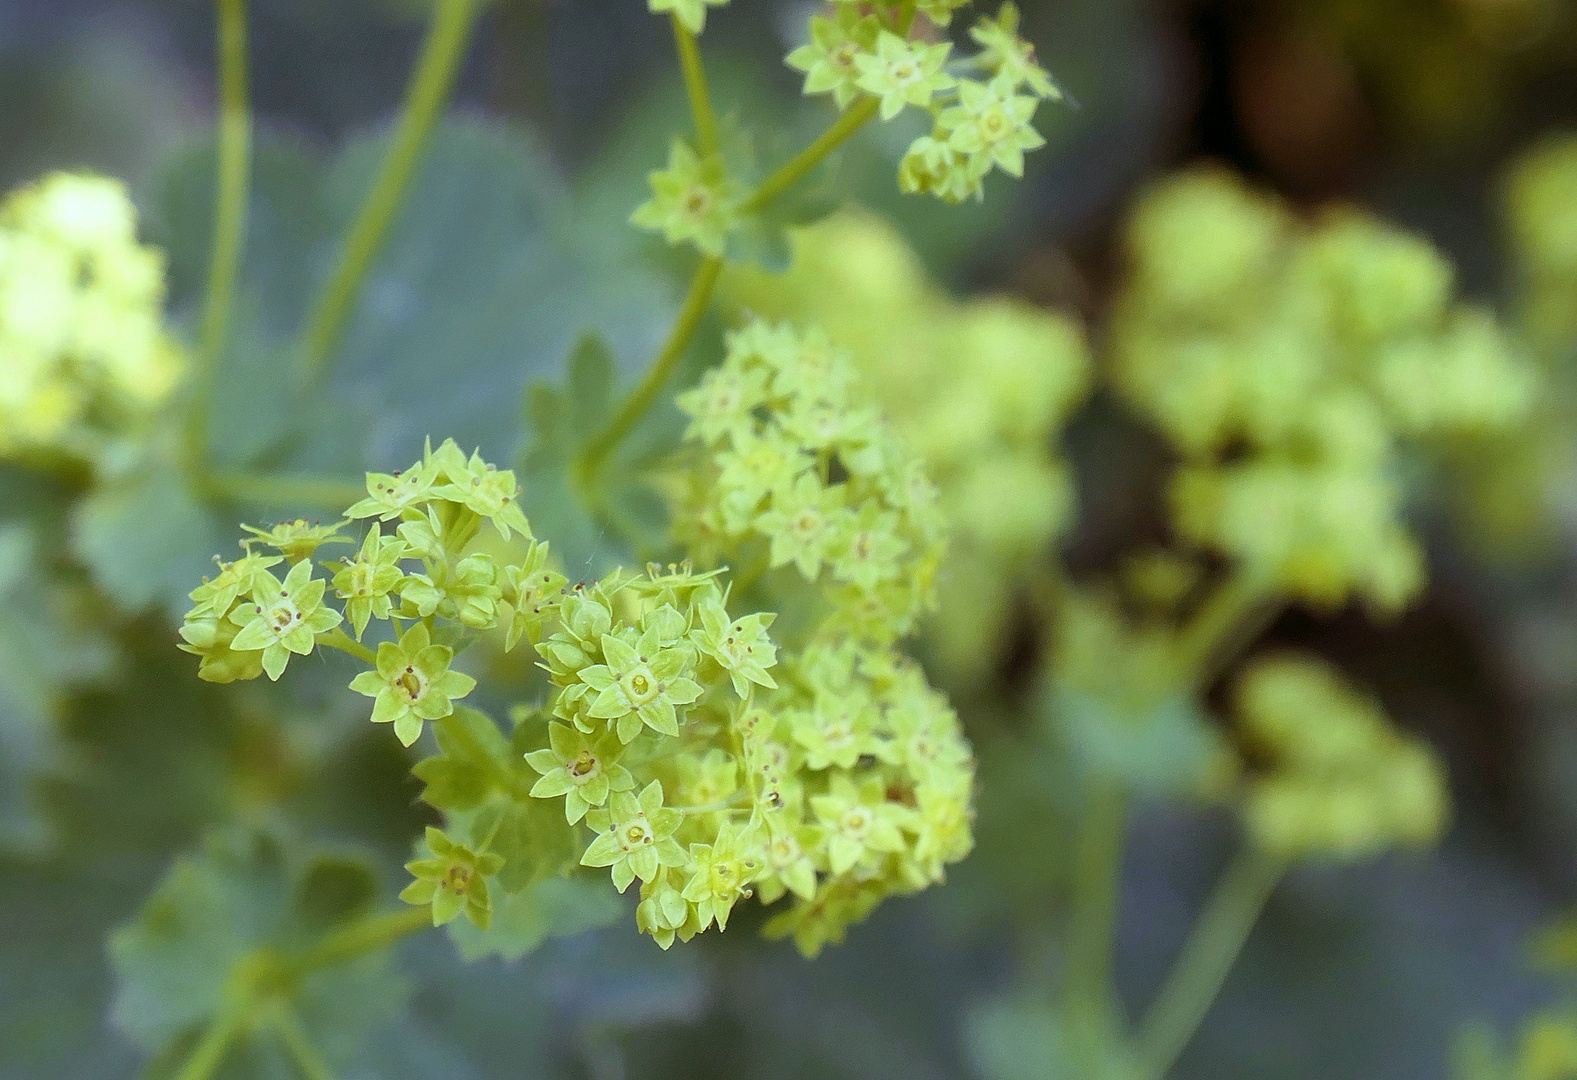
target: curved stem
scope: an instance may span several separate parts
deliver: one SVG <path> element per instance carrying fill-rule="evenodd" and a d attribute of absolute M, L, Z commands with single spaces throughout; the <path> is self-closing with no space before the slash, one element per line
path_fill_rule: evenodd
<path fill-rule="evenodd" d="M 1270 575 L 1240 567 L 1229 575 L 1178 633 L 1177 664 L 1182 677 L 1198 689 L 1208 685 L 1235 649 L 1247 644 L 1274 615 L 1277 609 L 1275 592 Z"/>
<path fill-rule="evenodd" d="M 432 927 L 431 909 L 423 906 L 365 917 L 325 937 L 310 949 L 296 957 L 290 964 L 290 973 L 297 979 L 320 969 L 350 962 L 388 947 L 407 937 L 417 934 Z"/>
<path fill-rule="evenodd" d="M 878 113 L 879 101 L 872 97 L 864 97 L 840 116 L 824 133 L 792 159 L 769 175 L 746 201 L 742 209 L 747 213 L 758 212 L 782 195 L 858 131 Z"/>
<path fill-rule="evenodd" d="M 372 649 L 350 637 L 343 629 L 337 628 L 319 635 L 316 639 L 317 644 L 344 652 L 368 663 L 376 665 L 377 659 L 376 654 Z"/>
<path fill-rule="evenodd" d="M 188 469 L 199 470 L 206 455 L 209 413 L 217 369 L 224 349 L 247 223 L 252 150 L 252 124 L 248 85 L 246 0 L 218 0 L 217 44 L 220 106 L 218 123 L 214 223 L 206 299 L 193 380 L 193 394 L 185 432 L 185 450 Z"/>
<path fill-rule="evenodd" d="M 719 148 L 718 125 L 708 89 L 704 68 L 695 37 L 674 14 L 672 21 L 676 47 L 680 60 L 688 99 L 696 130 L 699 151 L 703 157 L 714 152 Z"/>
<path fill-rule="evenodd" d="M 303 375 L 309 383 L 318 379 L 335 348 L 368 271 L 392 223 L 436 121 L 449 98 L 482 0 L 436 0 L 429 31 L 410 83 L 399 123 L 379 174 L 347 238 L 341 260 L 325 288 L 304 332 L 302 354 Z"/>
<path fill-rule="evenodd" d="M 219 1013 L 204 1032 L 180 1068 L 173 1076 L 173 1080 L 209 1080 L 218 1069 L 242 1027 L 241 1010 L 231 1007 Z"/>
<path fill-rule="evenodd" d="M 687 296 L 668 339 L 650 369 L 624 402 L 608 425 L 583 448 L 575 463 L 575 479 L 582 492 L 591 491 L 608 456 L 633 429 L 660 393 L 678 366 L 706 311 L 723 265 L 721 259 L 713 257 L 703 260 L 692 279 Z"/>
<path fill-rule="evenodd" d="M 1135 1075 L 1143 1080 L 1160 1080 L 1167 1074 L 1208 1012 L 1269 897 L 1285 872 L 1284 863 L 1246 847 L 1228 868 L 1193 927 L 1178 960 L 1144 1022 L 1138 1045 L 1139 1070 Z"/>
<path fill-rule="evenodd" d="M 288 1054 L 306 1080 L 334 1080 L 334 1074 L 318 1050 L 312 1043 L 295 1010 L 287 1003 L 281 1003 L 277 1009 L 273 1026 Z"/>
<path fill-rule="evenodd" d="M 365 486 L 328 478 L 304 476 L 278 476 L 238 473 L 207 473 L 198 478 L 198 487 L 209 498 L 274 506 L 308 505 L 333 511 L 336 515 L 366 496 Z"/>
<path fill-rule="evenodd" d="M 1112 973 L 1127 799 L 1117 787 L 1103 784 L 1090 793 L 1077 843 L 1072 902 L 1065 959 L 1064 1008 L 1069 1024 L 1069 1034 L 1076 1056 L 1087 1064 L 1086 1075 L 1094 1075 L 1118 1020 Z"/>

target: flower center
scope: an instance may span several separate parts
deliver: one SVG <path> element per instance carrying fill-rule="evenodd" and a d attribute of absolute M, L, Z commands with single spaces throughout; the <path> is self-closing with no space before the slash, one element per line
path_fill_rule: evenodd
<path fill-rule="evenodd" d="M 468 893 L 472 878 L 472 873 L 469 867 L 457 864 L 449 867 L 446 873 L 443 885 L 444 889 L 456 895 L 464 895 Z"/>
<path fill-rule="evenodd" d="M 683 203 L 686 213 L 693 217 L 699 217 L 705 214 L 710 209 L 712 202 L 711 192 L 706 188 L 699 186 L 692 186 L 687 192 Z"/>
<path fill-rule="evenodd" d="M 633 705 L 638 707 L 648 702 L 660 693 L 663 687 L 648 670 L 643 666 L 635 669 L 626 676 L 624 683 L 627 696 Z"/>
<path fill-rule="evenodd" d="M 652 834 L 645 824 L 644 816 L 639 820 L 629 823 L 624 830 L 624 845 L 627 849 L 635 847 L 650 845 L 653 841 Z"/>
<path fill-rule="evenodd" d="M 395 682 L 402 689 L 412 702 L 419 700 L 425 691 L 426 681 L 420 672 L 416 671 L 413 666 L 408 666 Z"/>
<path fill-rule="evenodd" d="M 871 823 L 870 813 L 864 807 L 853 807 L 844 814 L 841 825 L 844 832 L 853 836 L 863 835 L 868 829 Z"/>
<path fill-rule="evenodd" d="M 296 626 L 302 619 L 300 611 L 292 601 L 282 598 L 263 612 L 263 616 L 276 636 L 283 636 Z"/>
<path fill-rule="evenodd" d="M 568 770 L 571 778 L 579 782 L 587 782 L 596 775 L 600 769 L 600 763 L 597 757 L 588 750 L 584 750 L 568 764 Z"/>

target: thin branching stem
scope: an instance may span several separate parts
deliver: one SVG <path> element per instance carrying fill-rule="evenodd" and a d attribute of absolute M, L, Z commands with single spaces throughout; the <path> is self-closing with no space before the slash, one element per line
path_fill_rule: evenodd
<path fill-rule="evenodd" d="M 226 342 L 247 224 L 250 191 L 253 127 L 249 96 L 246 0 L 217 0 L 218 114 L 214 222 L 206 298 L 192 380 L 192 394 L 185 432 L 186 461 L 189 469 L 200 469 L 205 458 L 213 390 Z"/>
<path fill-rule="evenodd" d="M 1188 936 L 1178 960 L 1144 1022 L 1138 1041 L 1138 1069 L 1134 1075 L 1141 1080 L 1162 1080 L 1183 1051 L 1211 1007 L 1265 905 L 1286 870 L 1283 863 L 1252 848 L 1245 848 L 1227 869 Z"/>
<path fill-rule="evenodd" d="M 411 81 L 394 136 L 375 182 L 345 242 L 342 257 L 313 310 L 302 339 L 301 360 L 303 375 L 309 383 L 319 380 L 340 339 L 367 274 L 395 218 L 435 124 L 449 100 L 483 0 L 436 0 L 429 31 Z"/>
<path fill-rule="evenodd" d="M 708 88 L 704 67 L 696 38 L 675 15 L 672 19 L 675 41 L 697 137 L 698 148 L 703 157 L 719 149 L 718 124 Z"/>

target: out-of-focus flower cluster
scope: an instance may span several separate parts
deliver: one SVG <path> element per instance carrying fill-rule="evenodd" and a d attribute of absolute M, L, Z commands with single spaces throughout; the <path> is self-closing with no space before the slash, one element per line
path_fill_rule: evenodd
<path fill-rule="evenodd" d="M 1328 666 L 1316 658 L 1288 654 L 1257 657 L 1239 677 L 1234 698 L 1250 767 L 1241 808 L 1251 839 L 1266 852 L 1285 858 L 1323 855 L 1341 858 L 1364 858 L 1396 845 L 1427 846 L 1439 838 L 1449 816 L 1449 803 L 1443 765 L 1426 742 L 1401 735 L 1392 728 L 1378 703 L 1346 686 Z"/>
<path fill-rule="evenodd" d="M 982 676 L 999 655 L 1013 591 L 1021 574 L 1037 562 L 1072 521 L 1074 502 L 1071 480 L 1055 444 L 1063 424 L 1087 393 L 1091 365 L 1080 326 L 1070 317 L 1007 298 L 956 302 L 928 280 L 917 258 L 894 229 L 874 216 L 847 211 L 794 234 L 794 267 L 783 276 L 742 269 L 730 275 L 724 287 L 743 307 L 775 317 L 812 319 L 845 344 L 903 441 L 925 462 L 938 485 L 941 509 L 951 528 L 950 554 L 939 580 L 940 615 L 925 627 L 949 679 L 967 681 Z"/>
<path fill-rule="evenodd" d="M 788 54 L 786 64 L 804 73 L 806 95 L 829 95 L 842 113 L 859 102 L 888 122 L 911 109 L 931 116 L 932 131 L 914 140 L 901 161 L 897 182 L 904 192 L 932 194 L 951 203 L 983 198 L 985 178 L 995 169 L 1015 178 L 1023 176 L 1025 154 L 1046 144 L 1032 122 L 1040 103 L 1063 95 L 1036 60 L 1033 46 L 1019 35 L 1020 14 L 1013 3 L 1004 3 L 995 18 L 981 16 L 968 33 L 978 49 L 968 57 L 956 58 L 945 31 L 966 0 L 933 0 L 915 5 L 874 4 L 835 0 L 809 19 L 808 40 Z M 707 255 L 721 258 L 750 215 L 760 211 L 724 148 L 675 137 L 665 168 L 650 173 L 651 198 L 635 210 L 630 221 L 639 227 L 662 233 L 669 244 L 691 244 Z M 687 34 L 701 33 L 709 6 L 719 6 L 727 0 L 649 0 L 650 11 L 671 13 Z"/>
<path fill-rule="evenodd" d="M 138 244 L 136 212 L 121 182 L 105 178 L 61 173 L 15 191 L 0 204 L 0 457 L 46 453 L 94 462 L 110 452 L 119 441 L 143 427 L 176 386 L 183 369 L 182 351 L 163 329 L 164 259 L 159 250 Z"/>
<path fill-rule="evenodd" d="M 1353 210 L 1339 208 L 1305 224 L 1280 203 L 1221 170 L 1201 169 L 1172 178 L 1155 187 L 1138 207 L 1127 231 L 1132 273 L 1111 327 L 1113 377 L 1128 402 L 1157 425 L 1186 460 L 1170 488 L 1176 530 L 1185 540 L 1227 553 L 1297 597 L 1329 606 L 1356 594 L 1378 610 L 1395 611 L 1415 596 L 1424 581 L 1423 557 L 1402 522 L 1398 448 L 1407 443 L 1437 444 L 1507 429 L 1526 414 L 1535 386 L 1534 372 L 1487 310 L 1453 300 L 1453 270 L 1426 241 Z"/>

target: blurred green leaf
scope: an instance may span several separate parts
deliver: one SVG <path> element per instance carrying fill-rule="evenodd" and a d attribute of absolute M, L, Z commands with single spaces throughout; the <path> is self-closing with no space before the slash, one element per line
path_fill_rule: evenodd
<path fill-rule="evenodd" d="M 190 491 L 184 478 L 173 466 L 157 464 L 97 488 L 78 504 L 73 521 L 72 546 L 76 555 L 89 567 L 97 584 L 129 612 L 138 612 L 161 600 L 172 610 L 184 609 L 186 595 L 211 567 L 211 557 L 222 545 L 219 524 Z"/>
<path fill-rule="evenodd" d="M 495 900 L 492 924 L 488 931 L 479 930 L 468 920 L 457 920 L 449 924 L 448 930 L 462 958 L 470 963 L 492 955 L 513 962 L 538 948 L 548 937 L 565 936 L 611 924 L 627 913 L 624 903 L 600 875 L 594 880 L 588 877 L 551 878 Z"/>
<path fill-rule="evenodd" d="M 1198 701 L 1188 694 L 1176 693 L 1155 703 L 1118 703 L 1054 680 L 1042 703 L 1045 717 L 1065 742 L 1077 766 L 1091 774 L 1115 779 L 1125 786 L 1151 794 L 1180 794 L 1196 789 L 1209 766 L 1223 750 L 1223 739 L 1202 714 Z"/>
<path fill-rule="evenodd" d="M 572 867 L 580 849 L 578 829 L 566 822 L 561 801 L 533 798 L 528 793 L 539 776 L 524 760 L 525 749 L 537 749 L 547 741 L 529 729 L 508 740 L 493 720 L 477 710 L 461 707 L 434 726 L 441 753 L 416 765 L 415 775 L 427 784 L 422 799 L 445 811 L 453 824 L 475 848 L 491 836 L 490 849 L 507 860 L 496 881 L 500 892 L 513 895 Z"/>
<path fill-rule="evenodd" d="M 221 1007 L 236 964 L 260 949 L 302 950 L 325 933 L 366 912 L 378 891 L 372 866 L 337 855 L 292 857 L 277 839 L 262 833 L 210 833 L 198 853 L 179 858 L 134 920 L 118 928 L 110 937 L 110 958 L 117 980 L 111 1015 L 116 1025 L 157 1059 L 153 1074 L 174 1063 Z M 343 1062 L 354 1055 L 370 1031 L 404 1007 L 408 983 L 392 971 L 392 958 L 386 951 L 305 975 L 292 991 L 293 1005 L 315 1046 L 331 1061 Z M 240 1048 L 224 1075 L 268 1075 L 278 1051 Z"/>
<path fill-rule="evenodd" d="M 50 575 L 40 560 L 40 543 L 33 529 L 21 524 L 0 525 L 0 845 L 13 850 L 41 850 L 50 840 L 50 831 L 39 812 L 35 779 L 41 771 L 59 766 L 65 757 L 55 714 L 69 684 L 104 677 L 114 660 L 108 642 L 86 623 L 88 615 L 70 583 Z"/>

